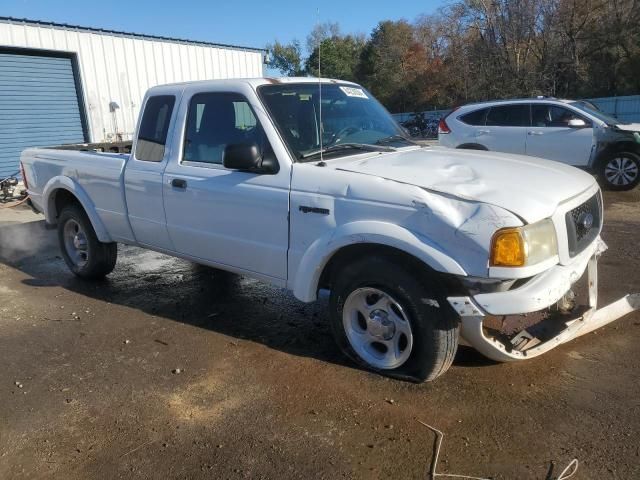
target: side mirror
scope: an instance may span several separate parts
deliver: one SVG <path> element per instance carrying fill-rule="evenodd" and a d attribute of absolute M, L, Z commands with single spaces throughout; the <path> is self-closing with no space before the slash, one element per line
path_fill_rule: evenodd
<path fill-rule="evenodd" d="M 573 128 L 583 128 L 587 127 L 587 125 L 585 121 L 581 119 L 574 118 L 574 119 L 569 120 L 568 125 L 568 127 Z"/>
<path fill-rule="evenodd" d="M 243 143 L 241 144 L 231 144 L 226 146 L 223 155 L 223 164 L 225 168 L 237 170 L 255 170 L 260 168 L 262 159 L 257 143 Z"/>

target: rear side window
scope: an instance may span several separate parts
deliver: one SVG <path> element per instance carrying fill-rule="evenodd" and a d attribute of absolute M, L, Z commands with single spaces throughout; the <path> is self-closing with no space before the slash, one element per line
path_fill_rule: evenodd
<path fill-rule="evenodd" d="M 488 109 L 483 109 L 477 110 L 466 114 L 459 117 L 459 120 L 466 124 L 473 126 L 481 126 L 485 125 L 485 120 L 487 115 Z"/>
<path fill-rule="evenodd" d="M 524 127 L 530 126 L 529 104 L 515 104 L 513 105 L 508 105 L 493 107 L 489 110 L 486 121 L 486 126 L 501 126 Z"/>
<path fill-rule="evenodd" d="M 175 101 L 175 97 L 170 95 L 151 96 L 147 101 L 141 122 L 136 146 L 135 157 L 139 160 L 155 162 L 161 162 L 164 156 L 166 140 L 170 121 Z"/>

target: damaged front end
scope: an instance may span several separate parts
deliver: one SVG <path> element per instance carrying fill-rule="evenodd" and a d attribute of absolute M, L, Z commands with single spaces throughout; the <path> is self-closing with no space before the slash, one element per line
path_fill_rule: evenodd
<path fill-rule="evenodd" d="M 535 278 L 516 288 L 466 296 L 449 297 L 448 301 L 461 318 L 461 341 L 471 346 L 490 359 L 502 362 L 522 360 L 538 356 L 564 343 L 602 327 L 640 308 L 640 293 L 629 294 L 602 308 L 597 307 L 598 288 L 597 275 L 597 259 L 606 249 L 604 242 L 598 238 L 592 251 L 570 267 L 558 267 Z M 535 308 L 538 304 L 545 308 Z"/>

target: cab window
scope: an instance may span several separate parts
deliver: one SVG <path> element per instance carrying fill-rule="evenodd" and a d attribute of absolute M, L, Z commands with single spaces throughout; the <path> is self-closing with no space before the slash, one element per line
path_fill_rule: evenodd
<path fill-rule="evenodd" d="M 266 137 L 247 100 L 241 94 L 212 92 L 197 94 L 192 97 L 188 110 L 183 155 L 183 161 L 213 164 L 222 164 L 225 148 L 230 145 L 241 144 L 256 144 L 262 153 L 269 148 Z"/>

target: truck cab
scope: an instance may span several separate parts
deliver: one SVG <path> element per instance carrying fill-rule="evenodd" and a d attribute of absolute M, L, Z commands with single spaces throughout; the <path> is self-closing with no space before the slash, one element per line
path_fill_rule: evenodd
<path fill-rule="evenodd" d="M 205 89 L 199 84 L 188 84 L 176 91 L 175 87 L 161 87 L 148 93 L 139 126 L 139 135 L 124 173 L 124 186 L 132 234 L 138 244 L 155 249 L 177 253 L 217 265 L 227 265 L 244 272 L 251 272 L 284 286 L 286 278 L 290 165 L 281 165 L 286 157 L 272 131 L 268 132 L 261 126 L 268 122 L 266 113 L 255 108 L 255 93 L 248 84 L 239 82 L 217 82 Z M 233 162 L 252 154 L 260 158 L 260 165 L 236 170 Z M 227 150 L 226 163 L 222 161 L 228 145 L 244 145 L 246 149 Z"/>

